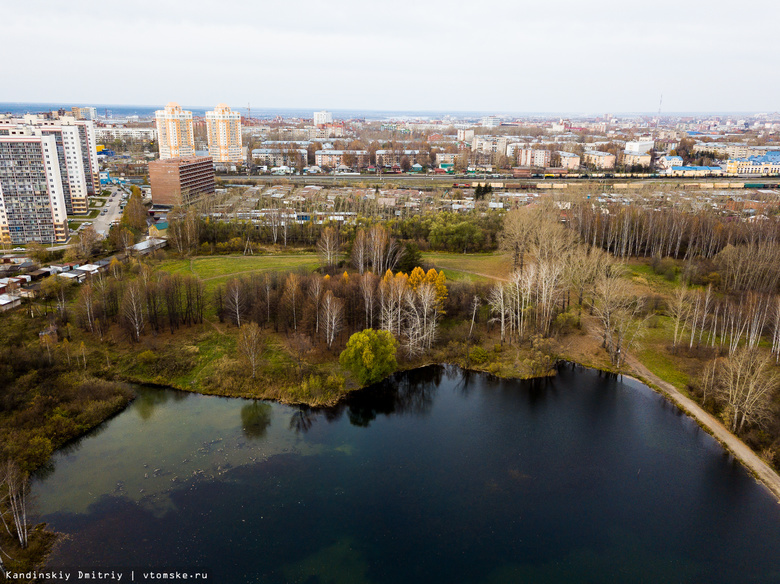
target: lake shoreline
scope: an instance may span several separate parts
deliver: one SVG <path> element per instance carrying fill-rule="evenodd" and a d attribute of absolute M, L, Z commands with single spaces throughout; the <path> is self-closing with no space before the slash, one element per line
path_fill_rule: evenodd
<path fill-rule="evenodd" d="M 744 466 L 756 480 L 763 484 L 780 504 L 780 475 L 757 455 L 754 451 L 693 400 L 684 395 L 676 388 L 651 372 L 636 357 L 629 355 L 626 361 L 628 371 L 617 371 L 592 363 L 583 362 L 573 357 L 563 355 L 556 363 L 571 363 L 578 366 L 616 375 L 624 375 L 645 385 L 662 396 L 689 417 L 711 436 L 732 456 Z M 351 393 L 365 389 L 370 386 L 356 387 L 340 394 L 327 402 L 313 403 L 302 400 L 290 400 L 283 397 L 270 398 L 257 396 L 247 392 L 231 395 L 221 394 L 168 384 L 152 383 L 123 376 L 123 380 L 133 383 L 213 396 L 246 399 L 264 399 L 292 406 L 322 409 L 335 407 L 347 399 Z M 435 361 L 422 361 L 408 364 L 399 368 L 396 373 L 433 365 L 452 364 L 464 370 L 485 373 L 503 379 L 525 380 L 540 379 L 555 376 L 554 371 L 544 375 L 503 375 L 492 372 L 473 364 L 452 363 Z"/>

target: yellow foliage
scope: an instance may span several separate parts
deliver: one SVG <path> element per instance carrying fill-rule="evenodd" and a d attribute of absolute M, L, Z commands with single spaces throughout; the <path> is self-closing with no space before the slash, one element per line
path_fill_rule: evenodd
<path fill-rule="evenodd" d="M 408 282 L 409 286 L 413 291 L 417 291 L 418 286 L 425 281 L 426 276 L 424 271 L 418 266 L 413 269 L 409 277 Z"/>

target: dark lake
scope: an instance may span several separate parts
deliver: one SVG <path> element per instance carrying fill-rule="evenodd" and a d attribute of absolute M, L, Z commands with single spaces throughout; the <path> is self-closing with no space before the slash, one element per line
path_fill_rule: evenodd
<path fill-rule="evenodd" d="M 53 466 L 33 484 L 38 513 L 53 529 L 69 534 L 50 559 L 50 567 L 188 566 L 211 569 L 212 581 L 226 584 L 296 582 L 306 583 L 705 582 L 780 582 L 780 504 L 705 432 L 656 393 L 640 383 L 577 367 L 563 367 L 555 379 L 529 382 L 503 380 L 436 365 L 407 373 L 356 394 L 339 408 L 315 411 L 273 404 L 144 388 L 127 410 L 54 457 Z"/>

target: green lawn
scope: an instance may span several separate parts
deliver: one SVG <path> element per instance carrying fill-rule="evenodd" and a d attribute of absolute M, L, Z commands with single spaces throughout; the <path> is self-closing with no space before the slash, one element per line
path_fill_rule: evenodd
<path fill-rule="evenodd" d="M 255 272 L 304 270 L 311 271 L 320 266 L 320 261 L 316 254 L 308 253 L 299 254 L 239 256 L 215 256 L 197 257 L 190 259 L 165 260 L 160 264 L 159 269 L 172 273 L 187 274 L 192 273 L 201 278 L 206 284 L 207 291 L 211 291 L 234 275 L 248 275 Z"/>
<path fill-rule="evenodd" d="M 424 261 L 438 269 L 444 269 L 448 279 L 455 280 L 465 280 L 479 282 L 486 282 L 496 279 L 507 279 L 512 269 L 510 256 L 503 254 L 496 253 L 484 254 L 470 254 L 427 252 L 422 254 Z"/>

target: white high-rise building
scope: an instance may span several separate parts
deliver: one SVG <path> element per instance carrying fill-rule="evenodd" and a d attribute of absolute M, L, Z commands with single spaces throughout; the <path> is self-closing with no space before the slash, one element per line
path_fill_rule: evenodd
<path fill-rule="evenodd" d="M 28 134 L 54 136 L 57 147 L 56 151 L 67 212 L 71 214 L 86 214 L 89 210 L 89 197 L 98 193 L 100 188 L 94 122 L 87 120 L 76 120 L 71 116 L 64 116 L 58 119 L 49 119 L 35 115 L 26 115 L 21 118 L 6 116 L 0 117 L 0 135 L 24 135 Z"/>
<path fill-rule="evenodd" d="M 0 241 L 14 245 L 36 242 L 49 244 L 66 242 L 68 236 L 67 213 L 60 166 L 57 137 L 53 135 L 44 135 L 29 127 L 12 130 L 0 127 Z"/>
<path fill-rule="evenodd" d="M 482 127 L 490 128 L 499 127 L 501 123 L 501 119 L 496 116 L 486 116 L 481 119 L 481 123 Z"/>
<path fill-rule="evenodd" d="M 164 109 L 155 112 L 160 159 L 164 159 L 195 156 L 192 114 L 191 111 L 182 110 L 178 103 L 169 102 Z"/>
<path fill-rule="evenodd" d="M 242 150 L 241 117 L 239 112 L 233 112 L 226 104 L 221 103 L 212 111 L 206 112 L 206 118 L 209 154 L 215 162 L 230 162 L 239 163 L 243 161 Z"/>
<path fill-rule="evenodd" d="M 313 113 L 313 124 L 316 126 L 331 124 L 333 123 L 332 113 L 328 111 L 319 111 Z"/>

